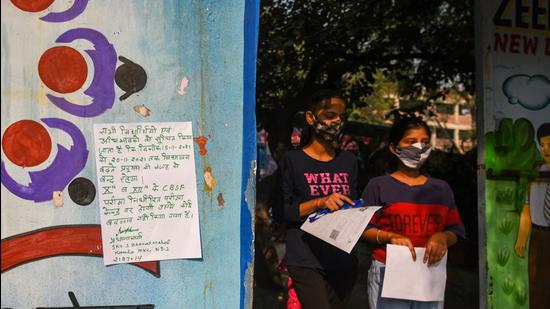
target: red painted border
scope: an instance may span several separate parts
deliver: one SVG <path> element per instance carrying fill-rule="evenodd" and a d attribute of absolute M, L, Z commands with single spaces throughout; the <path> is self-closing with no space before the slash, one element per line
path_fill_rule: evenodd
<path fill-rule="evenodd" d="M 1 240 L 1 272 L 7 271 L 20 265 L 41 259 L 58 256 L 75 255 L 103 257 L 103 255 L 100 225 L 69 225 L 67 226 L 57 226 L 40 229 L 17 235 L 12 236 Z M 157 277 L 160 277 L 160 265 L 159 261 L 149 261 L 145 262 L 129 263 L 147 271 Z"/>

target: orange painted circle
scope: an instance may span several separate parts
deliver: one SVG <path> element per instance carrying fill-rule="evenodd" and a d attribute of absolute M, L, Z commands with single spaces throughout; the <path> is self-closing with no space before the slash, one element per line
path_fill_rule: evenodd
<path fill-rule="evenodd" d="M 42 11 L 49 7 L 54 1 L 55 0 L 11 0 L 12 3 L 18 8 L 24 11 L 29 12 L 37 12 Z"/>
<path fill-rule="evenodd" d="M 83 56 L 73 48 L 65 46 L 61 46 L 51 48 L 45 51 L 41 57 L 38 66 L 39 75 L 41 79 L 47 87 L 59 93 L 70 93 L 80 89 L 86 80 L 88 72 L 87 64 Z"/>
<path fill-rule="evenodd" d="M 38 165 L 47 160 L 50 155 L 52 147 L 52 142 L 49 133 L 42 124 L 32 120 L 21 120 L 10 125 L 5 131 L 2 138 L 2 145 L 4 153 L 10 161 L 19 166 L 26 167 L 30 167 Z"/>

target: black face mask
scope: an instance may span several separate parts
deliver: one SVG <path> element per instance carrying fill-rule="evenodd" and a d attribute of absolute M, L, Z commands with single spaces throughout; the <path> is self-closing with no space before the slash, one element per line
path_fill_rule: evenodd
<path fill-rule="evenodd" d="M 314 115 L 314 121 L 313 128 L 315 133 L 328 143 L 332 143 L 337 140 L 338 137 L 342 131 L 343 126 L 343 122 L 340 120 L 334 121 L 329 124 L 327 124 L 316 119 Z"/>

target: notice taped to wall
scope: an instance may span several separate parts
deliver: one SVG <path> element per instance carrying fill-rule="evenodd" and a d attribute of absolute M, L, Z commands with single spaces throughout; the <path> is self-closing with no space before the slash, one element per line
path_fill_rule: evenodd
<path fill-rule="evenodd" d="M 176 122 L 172 123 L 148 123 L 94 124 L 95 151 L 104 260 L 104 265 L 183 258 L 201 258 L 201 253 L 194 154 L 191 122 Z"/>

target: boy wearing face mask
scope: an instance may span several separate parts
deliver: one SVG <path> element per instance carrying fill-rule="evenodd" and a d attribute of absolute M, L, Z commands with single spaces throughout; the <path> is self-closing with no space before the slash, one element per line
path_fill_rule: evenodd
<path fill-rule="evenodd" d="M 371 309 L 394 308 L 404 308 L 431 309 L 442 308 L 442 302 L 435 301 L 429 302 L 387 298 L 381 298 L 386 257 L 386 244 L 402 245 L 408 247 L 414 260 L 419 257 L 429 266 L 440 261 L 447 252 L 447 248 L 457 242 L 458 237 L 464 238 L 465 230 L 456 207 L 452 190 L 445 181 L 422 175 L 420 169 L 430 154 L 430 129 L 425 122 L 417 118 L 402 118 L 395 122 L 390 132 L 389 150 L 397 164 L 397 169 L 388 175 L 376 177 L 370 180 L 363 193 L 362 197 L 366 204 L 384 206 L 374 216 L 363 235 L 373 246 L 373 261 L 368 275 L 369 303 Z M 417 257 L 414 247 L 426 247 L 425 255 Z"/>
<path fill-rule="evenodd" d="M 345 101 L 333 91 L 320 91 L 313 98 L 304 117 L 312 132 L 310 141 L 303 149 L 288 151 L 283 158 L 281 163 L 283 198 L 284 196 L 284 218 L 287 223 L 286 243 L 287 247 L 287 263 L 289 274 L 293 281 L 295 290 L 302 308 L 322 309 L 337 308 L 344 308 L 355 281 L 357 273 L 357 261 L 354 253 L 349 254 L 313 236 L 303 232 L 300 227 L 310 214 L 325 208 L 335 212 L 346 203 L 353 205 L 352 199 L 356 197 L 357 175 L 357 159 L 351 152 L 337 150 L 335 146 L 343 124 L 342 118 L 345 111 Z"/>

